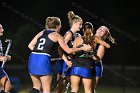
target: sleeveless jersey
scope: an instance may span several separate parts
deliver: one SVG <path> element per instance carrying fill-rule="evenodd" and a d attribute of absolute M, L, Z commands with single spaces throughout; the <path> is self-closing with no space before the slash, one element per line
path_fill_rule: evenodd
<path fill-rule="evenodd" d="M 79 32 L 78 34 L 77 32 L 75 36 L 74 34 L 70 29 L 69 32 L 71 32 L 72 36 L 71 40 L 68 42 L 68 45 L 71 49 L 73 46 L 75 38 L 77 38 L 79 36 Z"/>
<path fill-rule="evenodd" d="M 44 30 L 42 35 L 37 39 L 37 42 L 33 50 L 33 52 L 37 52 L 46 53 L 50 54 L 53 47 L 55 45 L 53 41 L 48 38 L 48 35 L 53 32 L 54 32 L 56 31 L 48 30 Z"/>
<path fill-rule="evenodd" d="M 96 56 L 96 50 L 93 49 L 92 51 L 88 52 L 81 50 L 83 51 L 79 51 L 75 53 L 75 57 L 79 57 L 80 58 L 81 57 L 86 58 L 90 58 L 94 56 L 95 54 Z M 79 44 L 78 48 L 82 47 L 82 44 L 87 44 L 86 43 L 86 40 L 85 42 L 84 37 L 82 37 L 83 43 L 80 45 Z"/>
<path fill-rule="evenodd" d="M 75 57 L 73 61 L 73 65 L 71 66 L 76 67 L 83 67 L 88 69 L 93 68 L 94 63 L 92 58 L 90 58 L 94 55 L 95 55 L 94 53 L 91 57 L 91 54 L 92 53 L 83 51 L 79 51 L 75 53 Z M 82 37 L 83 41 L 82 45 L 83 44 L 87 43 L 84 41 L 84 37 Z M 83 46 L 81 45 L 77 46 L 79 47 Z"/>

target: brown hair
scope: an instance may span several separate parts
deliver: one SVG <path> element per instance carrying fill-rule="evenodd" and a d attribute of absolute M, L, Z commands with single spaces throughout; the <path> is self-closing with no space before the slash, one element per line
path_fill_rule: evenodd
<path fill-rule="evenodd" d="M 61 25 L 61 21 L 60 18 L 56 17 L 47 17 L 45 25 L 46 30 L 47 29 L 56 29 L 56 25 L 57 26 Z"/>
<path fill-rule="evenodd" d="M 92 23 L 88 22 L 86 22 L 83 26 L 84 37 L 84 41 L 88 44 L 90 44 L 92 48 L 95 48 L 96 44 L 96 40 L 94 38 L 94 34 L 93 36 L 94 29 Z"/>

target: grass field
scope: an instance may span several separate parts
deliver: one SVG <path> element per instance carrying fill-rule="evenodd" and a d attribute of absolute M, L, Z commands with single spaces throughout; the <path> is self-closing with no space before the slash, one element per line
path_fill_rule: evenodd
<path fill-rule="evenodd" d="M 140 88 L 132 88 L 132 87 L 126 87 L 124 88 L 124 87 L 122 88 L 122 87 L 115 87 L 115 86 L 98 86 L 96 90 L 97 91 L 97 93 L 140 93 Z M 27 85 L 27 86 L 25 86 L 20 89 L 19 93 L 28 93 L 30 91 L 31 87 L 30 86 Z M 82 87 L 81 86 L 78 93 L 84 93 L 84 91 Z M 53 92 L 50 92 L 53 93 Z M 27 87 L 27 86 L 29 86 Z M 40 92 L 41 93 L 41 92 Z"/>
<path fill-rule="evenodd" d="M 97 89 L 97 93 L 140 93 L 140 88 L 130 88 L 126 87 L 128 88 L 116 87 L 111 87 L 103 86 L 99 86 Z M 81 93 L 81 92 L 80 91 L 80 93 Z"/>
<path fill-rule="evenodd" d="M 121 67 L 115 68 L 111 66 L 107 66 L 112 68 L 110 69 L 111 68 L 107 69 L 104 69 L 103 77 L 104 78 L 100 79 L 99 85 L 98 83 L 97 90 L 96 88 L 97 93 L 140 93 L 140 80 L 139 82 L 140 74 L 140 67 L 130 67 L 129 70 L 126 66 L 125 68 L 122 72 L 122 69 L 119 68 Z M 31 91 L 32 85 L 31 79 L 30 77 L 27 70 L 26 65 L 25 67 L 23 66 L 17 66 L 12 68 L 10 65 L 9 69 L 7 66 L 7 71 L 6 71 L 10 77 L 11 82 L 13 86 L 18 88 L 16 89 L 19 89 L 19 93 L 29 93 L 30 89 Z M 84 93 L 84 91 L 82 87 L 81 86 L 78 93 Z M 53 79 L 53 83 L 55 82 Z M 136 87 L 135 85 L 136 82 Z"/>

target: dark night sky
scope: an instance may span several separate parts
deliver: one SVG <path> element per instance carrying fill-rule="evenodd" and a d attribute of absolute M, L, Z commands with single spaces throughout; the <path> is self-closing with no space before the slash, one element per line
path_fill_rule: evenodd
<path fill-rule="evenodd" d="M 62 32 L 61 34 L 63 35 L 65 31 L 69 29 L 67 17 L 67 13 L 71 10 L 72 10 L 78 15 L 82 17 L 84 21 L 88 21 L 92 22 L 96 30 L 100 25 L 106 25 L 109 27 L 113 37 L 116 39 L 117 45 L 117 46 L 110 44 L 112 45 L 111 49 L 107 49 L 104 59 L 106 64 L 116 64 L 135 65 L 139 65 L 139 53 L 140 53 L 139 48 L 139 39 L 140 33 L 138 28 L 140 27 L 138 0 L 106 0 L 1 0 L 0 5 L 0 22 L 3 26 L 5 30 L 6 36 L 12 38 L 14 44 L 13 47 L 13 51 L 22 58 L 27 60 L 28 56 L 30 52 L 27 47 L 28 44 L 33 36 L 37 33 L 42 30 L 41 26 L 44 25 L 44 24 L 46 17 L 51 16 L 59 16 L 62 21 Z M 18 11 L 16 11 L 10 8 L 6 7 L 7 4 L 11 6 Z M 83 8 L 78 8 L 77 5 L 81 7 Z M 76 6 L 73 4 L 76 3 Z M 19 48 L 22 47 L 22 49 Z M 4 2 L 6 1 L 7 3 Z"/>

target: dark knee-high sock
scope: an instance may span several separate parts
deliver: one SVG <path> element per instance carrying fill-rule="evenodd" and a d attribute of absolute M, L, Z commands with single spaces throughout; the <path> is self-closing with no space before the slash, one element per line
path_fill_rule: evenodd
<path fill-rule="evenodd" d="M 13 88 L 11 88 L 10 91 L 10 93 L 17 93 L 17 91 Z M 1 90 L 0 93 L 7 93 L 9 92 L 5 92 L 4 90 Z"/>
<path fill-rule="evenodd" d="M 5 93 L 3 89 L 0 91 L 0 93 Z"/>
<path fill-rule="evenodd" d="M 4 90 L 1 90 L 0 93 L 7 93 L 9 92 L 5 92 Z"/>
<path fill-rule="evenodd" d="M 31 92 L 29 93 L 39 93 L 39 90 L 38 89 L 32 88 Z"/>
<path fill-rule="evenodd" d="M 10 93 L 18 93 L 15 88 L 11 88 L 10 91 Z"/>

